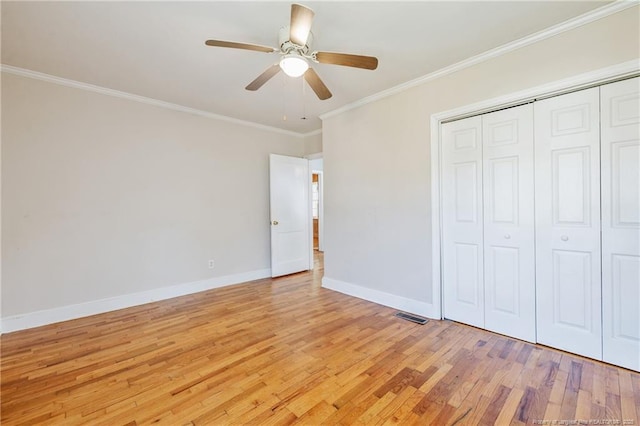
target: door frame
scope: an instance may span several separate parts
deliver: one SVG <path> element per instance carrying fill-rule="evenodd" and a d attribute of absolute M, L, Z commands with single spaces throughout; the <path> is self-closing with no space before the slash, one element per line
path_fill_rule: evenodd
<path fill-rule="evenodd" d="M 430 118 L 430 148 L 431 188 L 432 270 L 432 289 L 433 311 L 431 317 L 443 319 L 443 301 L 442 258 L 441 252 L 442 244 L 441 171 L 440 147 L 441 143 L 441 124 L 447 122 L 495 111 L 501 109 L 518 106 L 526 103 L 620 80 L 638 76 L 640 72 L 640 65 L 636 59 L 612 66 L 577 75 L 572 77 L 544 84 L 539 86 L 433 114 Z"/>
<path fill-rule="evenodd" d="M 323 205 L 323 170 L 313 170 L 312 168 L 311 172 L 313 176 L 313 174 L 318 175 L 318 251 L 324 252 L 323 231 L 324 224 Z M 312 246 L 313 249 L 313 243 Z"/>
<path fill-rule="evenodd" d="M 320 252 L 324 252 L 324 239 L 323 235 L 324 225 L 324 207 L 323 192 L 324 166 L 322 170 L 313 170 L 310 166 L 309 170 L 310 194 L 312 194 L 312 174 L 318 174 L 318 190 L 319 194 L 318 219 L 318 249 Z M 323 152 L 312 154 L 303 157 L 309 160 L 323 159 Z M 311 242 L 311 259 L 313 259 L 313 229 L 312 229 Z M 311 229 L 313 226 L 313 218 L 311 214 L 310 222 L 311 220 Z M 312 203 L 309 210 L 312 212 Z"/>

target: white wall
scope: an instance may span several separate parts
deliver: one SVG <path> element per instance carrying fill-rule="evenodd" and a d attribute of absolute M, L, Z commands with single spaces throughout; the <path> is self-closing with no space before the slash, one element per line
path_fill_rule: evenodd
<path fill-rule="evenodd" d="M 400 93 L 323 120 L 323 157 L 326 161 L 325 172 L 325 286 L 428 316 L 438 311 L 434 307 L 440 300 L 433 300 L 432 272 L 431 257 L 432 238 L 437 238 L 437 230 L 431 229 L 431 215 L 436 213 L 430 207 L 430 115 L 437 113 L 638 58 L 640 53 L 640 7 L 633 7 L 605 18 L 412 88 Z"/>
<path fill-rule="evenodd" d="M 305 137 L 305 155 L 308 156 L 313 154 L 322 153 L 322 133 L 318 133 L 314 134 Z"/>
<path fill-rule="evenodd" d="M 169 110 L 132 101 L 2 73 L 2 316 L 8 317 L 205 280 L 215 277 L 232 277 L 268 274 L 270 264 L 268 154 L 273 153 L 298 156 L 304 155 L 305 144 L 302 138 Z M 215 259 L 215 269 L 208 269 L 208 259 Z"/>

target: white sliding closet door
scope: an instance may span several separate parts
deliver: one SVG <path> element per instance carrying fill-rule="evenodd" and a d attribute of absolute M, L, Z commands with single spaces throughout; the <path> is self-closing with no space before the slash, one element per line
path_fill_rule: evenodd
<path fill-rule="evenodd" d="M 537 329 L 538 342 L 551 346 L 598 359 L 602 357 L 601 310 L 600 197 L 600 170 L 599 87 L 539 101 L 534 104 L 535 124 L 535 174 Z"/>
<path fill-rule="evenodd" d="M 484 232 L 484 255 L 485 329 L 532 342 L 536 339 L 535 306 L 534 210 L 533 104 L 529 104 L 482 115 L 483 143 Z"/>
<path fill-rule="evenodd" d="M 442 124 L 442 207 L 443 241 L 444 316 L 449 319 L 484 328 L 483 254 L 482 183 L 482 168 L 481 117 L 472 117 L 465 120 Z"/>
<path fill-rule="evenodd" d="M 601 86 L 602 132 L 601 149 L 602 171 L 602 260 L 603 316 L 603 360 L 618 365 L 640 371 L 640 78 L 636 78 Z"/>

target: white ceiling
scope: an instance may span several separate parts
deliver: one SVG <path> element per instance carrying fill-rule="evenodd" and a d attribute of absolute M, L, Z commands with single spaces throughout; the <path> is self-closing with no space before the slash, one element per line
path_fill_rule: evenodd
<path fill-rule="evenodd" d="M 559 1 L 437 2 L 366 2 L 302 2 L 316 12 L 313 28 L 315 50 L 362 54 L 379 57 L 379 68 L 373 71 L 321 64 L 313 65 L 334 96 L 321 102 L 301 78 L 293 79 L 280 73 L 256 92 L 245 91 L 244 87 L 279 58 L 274 54 L 204 46 L 204 41 L 209 38 L 276 46 L 278 30 L 289 22 L 290 2 L 12 2 L 2 1 L 2 63 L 218 114 L 301 133 L 307 133 L 321 128 L 319 115 L 562 22 L 602 6 L 608 2 Z"/>

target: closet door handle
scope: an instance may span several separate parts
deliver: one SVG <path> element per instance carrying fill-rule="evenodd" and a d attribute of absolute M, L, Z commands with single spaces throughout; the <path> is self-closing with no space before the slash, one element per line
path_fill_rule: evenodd
<path fill-rule="evenodd" d="M 563 241 L 568 241 L 569 239 L 569 237 L 565 235 L 564 235 L 559 238 Z"/>
<path fill-rule="evenodd" d="M 511 238 L 510 234 L 505 234 L 504 237 L 506 239 L 510 239 Z"/>

